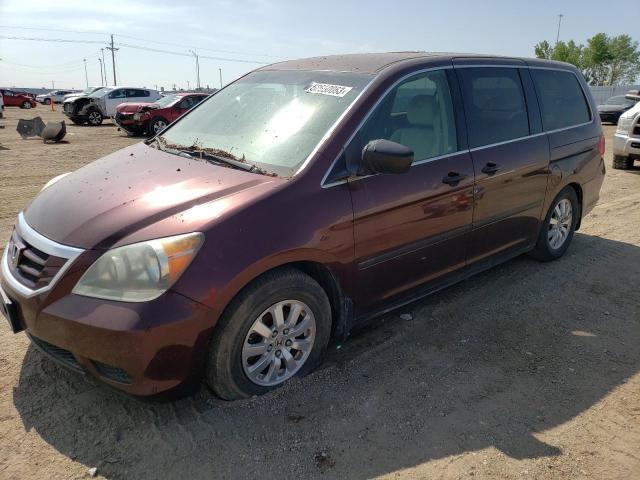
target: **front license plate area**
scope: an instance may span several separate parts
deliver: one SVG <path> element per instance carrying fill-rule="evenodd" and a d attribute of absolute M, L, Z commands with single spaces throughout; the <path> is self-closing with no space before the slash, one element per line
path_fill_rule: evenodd
<path fill-rule="evenodd" d="M 18 333 L 24 329 L 20 321 L 20 317 L 18 308 L 16 303 L 12 302 L 7 296 L 0 286 L 0 311 L 2 314 L 8 321 L 13 333 Z"/>

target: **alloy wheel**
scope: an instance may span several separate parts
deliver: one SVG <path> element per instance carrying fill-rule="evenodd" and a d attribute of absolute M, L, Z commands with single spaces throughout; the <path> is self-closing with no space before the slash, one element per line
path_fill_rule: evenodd
<path fill-rule="evenodd" d="M 314 314 L 306 304 L 298 300 L 284 300 L 273 305 L 263 312 L 253 323 L 247 334 L 242 347 L 242 367 L 249 380 L 258 385 L 271 387 L 282 383 L 296 374 L 306 362 L 313 347 L 316 335 L 316 323 Z"/>
<path fill-rule="evenodd" d="M 90 112 L 88 118 L 90 123 L 94 125 L 96 125 L 100 123 L 102 119 L 101 120 L 101 116 L 98 112 L 92 111 L 94 112 Z"/>
<path fill-rule="evenodd" d="M 155 122 L 153 126 L 154 133 L 158 133 L 166 127 L 167 125 L 168 124 L 161 120 L 159 120 Z"/>
<path fill-rule="evenodd" d="M 568 237 L 572 227 L 572 205 L 570 199 L 564 198 L 558 202 L 553 211 L 549 224 L 547 236 L 547 240 L 551 248 L 555 250 L 559 249 L 565 242 Z"/>

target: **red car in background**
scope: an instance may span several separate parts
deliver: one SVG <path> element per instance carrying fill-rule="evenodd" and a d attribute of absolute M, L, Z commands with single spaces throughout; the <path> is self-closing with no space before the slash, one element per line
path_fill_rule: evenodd
<path fill-rule="evenodd" d="M 114 119 L 116 124 L 129 133 L 137 135 L 144 134 L 151 136 L 155 135 L 190 109 L 209 96 L 209 94 L 203 93 L 182 93 L 176 94 L 168 95 L 153 103 L 122 103 L 117 107 Z"/>
<path fill-rule="evenodd" d="M 16 106 L 21 108 L 28 109 L 35 107 L 36 103 L 34 99 L 30 97 L 23 93 L 19 93 L 11 90 L 5 89 L 0 89 L 0 92 L 3 97 L 4 105 L 7 106 Z"/>

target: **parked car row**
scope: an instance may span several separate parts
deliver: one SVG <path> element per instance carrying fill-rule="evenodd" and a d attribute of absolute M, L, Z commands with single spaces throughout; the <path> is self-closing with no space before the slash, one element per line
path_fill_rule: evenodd
<path fill-rule="evenodd" d="M 5 106 L 14 106 L 19 107 L 24 109 L 28 109 L 32 108 L 36 106 L 36 101 L 25 93 L 23 92 L 17 92 L 12 90 L 6 89 L 0 89 L 0 93 L 3 98 L 3 102 Z"/>
<path fill-rule="evenodd" d="M 96 90 L 91 93 L 72 97 L 64 101 L 63 106 L 63 112 L 74 124 L 88 124 L 94 126 L 101 125 L 105 118 L 113 118 L 116 113 L 116 109 L 121 103 L 130 102 L 154 102 L 162 97 L 157 90 L 143 88 L 131 87 L 111 86 L 113 87 L 104 87 Z"/>

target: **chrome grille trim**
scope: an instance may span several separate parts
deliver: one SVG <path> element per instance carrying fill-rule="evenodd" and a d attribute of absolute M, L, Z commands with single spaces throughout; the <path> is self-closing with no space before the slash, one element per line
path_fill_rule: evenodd
<path fill-rule="evenodd" d="M 38 289 L 32 289 L 19 282 L 10 271 L 9 266 L 8 250 L 9 244 L 5 247 L 0 268 L 1 268 L 2 276 L 9 285 L 13 289 L 25 297 L 32 297 L 50 290 L 67 270 L 73 262 L 85 250 L 57 243 L 39 233 L 27 224 L 22 211 L 18 216 L 15 226 L 17 233 L 25 242 L 46 254 L 67 259 L 65 263 L 47 285 Z"/>

